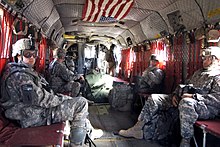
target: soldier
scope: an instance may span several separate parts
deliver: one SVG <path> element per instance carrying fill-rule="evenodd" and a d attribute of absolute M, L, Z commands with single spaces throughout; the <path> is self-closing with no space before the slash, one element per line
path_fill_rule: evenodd
<path fill-rule="evenodd" d="M 73 75 L 77 74 L 76 73 L 76 66 L 73 60 L 74 58 L 70 56 L 66 56 L 65 63 L 66 66 Z"/>
<path fill-rule="evenodd" d="M 159 61 L 159 60 L 155 54 L 152 54 L 150 58 L 150 64 L 148 68 L 146 69 L 145 70 L 140 78 L 140 80 L 137 86 L 138 88 L 137 87 L 138 92 L 145 93 L 160 93 L 162 89 L 163 80 L 164 78 L 164 74 L 163 70 L 162 70 L 158 67 Z"/>
<path fill-rule="evenodd" d="M 86 99 L 82 97 L 72 97 L 60 94 L 55 95 L 52 91 L 50 92 L 44 88 L 46 84 L 44 79 L 32 68 L 34 66 L 37 54 L 37 51 L 33 45 L 30 39 L 25 38 L 17 41 L 13 46 L 12 55 L 18 57 L 18 63 L 10 63 L 6 65 L 5 71 L 2 78 L 1 89 L 1 100 L 0 98 L 1 105 L 5 110 L 5 116 L 10 119 L 15 120 L 20 124 L 22 128 L 32 127 L 36 126 L 49 125 L 52 123 L 56 123 L 64 121 L 69 120 L 71 124 L 70 141 L 72 146 L 81 146 L 84 142 L 87 131 L 86 126 L 87 119 L 88 113 L 88 104 Z"/>
<path fill-rule="evenodd" d="M 64 63 L 65 59 L 66 53 L 64 49 L 58 48 L 57 51 L 57 55 L 55 59 L 50 63 L 49 68 L 49 82 L 50 86 L 56 94 L 57 93 L 70 93 L 71 96 L 74 97 L 78 95 L 80 91 L 81 84 L 78 82 L 74 82 L 77 80 L 84 80 L 83 76 L 77 75 L 75 74 L 66 67 Z"/>
<path fill-rule="evenodd" d="M 116 46 L 117 45 L 113 44 L 111 45 L 109 50 L 107 50 L 106 54 L 106 58 L 105 56 L 107 63 L 108 61 L 108 66 L 107 73 L 111 75 L 111 76 L 115 76 L 116 61 L 115 58 L 114 54 L 114 50 Z"/>
<path fill-rule="evenodd" d="M 120 130 L 119 134 L 126 137 L 134 137 L 138 139 L 143 139 L 141 138 L 156 140 L 160 139 L 162 136 L 162 130 L 169 128 L 169 124 L 165 123 L 161 124 L 161 119 L 157 119 L 159 114 L 167 112 L 171 109 L 176 109 L 178 106 L 179 114 L 175 116 L 180 119 L 180 131 L 182 138 L 180 146 L 183 147 L 190 147 L 190 141 L 194 134 L 193 126 L 197 119 L 210 119 L 215 117 L 219 113 L 220 109 L 220 68 L 219 64 L 220 54 L 220 48 L 210 48 L 203 50 L 202 56 L 203 64 L 203 69 L 196 71 L 190 79 L 186 83 L 192 85 L 182 86 L 178 86 L 173 93 L 169 95 L 161 94 L 153 94 L 146 99 L 145 105 L 142 110 L 138 118 L 138 122 L 132 127 L 127 130 Z M 168 121 L 171 119 L 167 118 L 165 119 Z M 172 115 L 168 116 L 172 118 Z"/>

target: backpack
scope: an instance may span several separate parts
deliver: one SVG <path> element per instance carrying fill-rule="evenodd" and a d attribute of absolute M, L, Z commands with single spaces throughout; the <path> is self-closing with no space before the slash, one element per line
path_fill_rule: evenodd
<path fill-rule="evenodd" d="M 113 87 L 110 91 L 109 96 L 108 94 L 108 99 L 111 106 L 113 108 L 116 110 L 123 111 L 129 111 L 131 109 L 131 105 L 133 101 L 133 97 L 132 88 L 128 85 L 123 83 L 117 82 L 113 82 Z"/>
<path fill-rule="evenodd" d="M 97 103 L 107 103 L 108 101 L 108 96 L 109 92 L 112 88 L 112 85 L 113 79 L 110 75 L 98 73 L 99 72 L 93 72 L 88 74 L 87 74 L 85 78 L 85 85 L 84 89 L 83 96 L 90 100 L 91 100 Z M 106 80 L 107 79 L 109 80 Z"/>

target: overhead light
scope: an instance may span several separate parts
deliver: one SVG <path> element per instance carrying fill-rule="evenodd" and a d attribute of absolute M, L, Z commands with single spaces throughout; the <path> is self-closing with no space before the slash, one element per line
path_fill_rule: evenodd
<path fill-rule="evenodd" d="M 72 35 L 63 34 L 63 38 L 68 39 L 75 39 L 76 36 Z"/>

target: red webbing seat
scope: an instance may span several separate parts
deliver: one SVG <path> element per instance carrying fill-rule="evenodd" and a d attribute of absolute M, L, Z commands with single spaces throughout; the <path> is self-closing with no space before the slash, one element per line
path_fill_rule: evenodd
<path fill-rule="evenodd" d="M 27 128 L 21 128 L 17 126 L 11 121 L 9 119 L 5 118 L 0 106 L 0 145 L 7 146 L 31 146 L 52 145 L 61 146 L 63 145 L 64 133 L 63 135 L 65 124 L 64 122 L 50 125 L 46 126 L 35 127 Z"/>
<path fill-rule="evenodd" d="M 209 133 L 217 137 L 220 137 L 220 119 L 215 119 L 213 120 L 200 120 L 196 121 L 195 126 L 196 126 L 202 129 L 203 131 L 203 147 L 207 146 L 206 145 L 206 133 Z M 197 142 L 196 145 L 197 147 Z"/>
<path fill-rule="evenodd" d="M 64 136 L 63 131 L 64 131 L 65 123 L 59 123 L 55 124 L 52 124 L 52 125 L 36 127 L 26 128 L 20 128 L 16 131 L 15 132 L 10 139 L 5 142 L 6 145 L 31 145 L 35 146 L 46 145 L 57 145 L 62 146 L 63 144 L 63 140 Z"/>
<path fill-rule="evenodd" d="M 200 127 L 204 126 L 204 130 L 209 133 L 216 136 L 216 137 L 220 137 L 220 119 L 216 119 L 214 120 L 202 120 L 196 121 L 195 125 L 199 127 Z"/>

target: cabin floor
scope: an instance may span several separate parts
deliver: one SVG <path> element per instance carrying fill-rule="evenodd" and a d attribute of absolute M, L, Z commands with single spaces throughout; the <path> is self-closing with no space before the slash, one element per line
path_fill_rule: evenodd
<path fill-rule="evenodd" d="M 147 147 L 145 146 L 152 147 L 163 147 L 158 144 L 154 142 L 149 142 L 145 140 L 144 139 L 140 140 L 133 138 L 126 138 L 119 135 L 117 135 L 118 131 L 122 129 L 127 129 L 135 124 L 137 121 L 138 114 L 135 113 L 130 111 L 124 112 L 117 111 L 112 109 L 109 104 L 95 104 L 91 106 L 89 106 L 89 118 L 91 122 L 91 123 L 95 129 L 102 129 L 104 133 L 102 137 L 98 139 L 95 139 L 94 142 L 97 147 Z"/>

